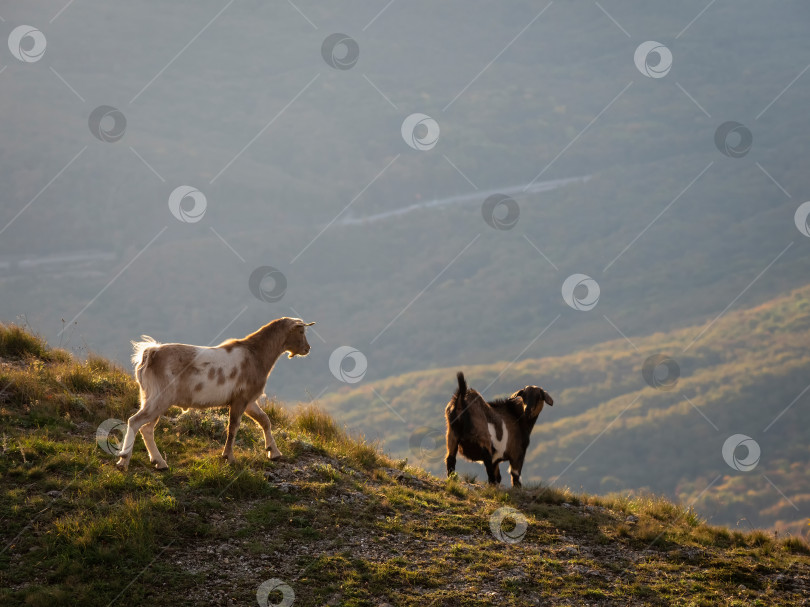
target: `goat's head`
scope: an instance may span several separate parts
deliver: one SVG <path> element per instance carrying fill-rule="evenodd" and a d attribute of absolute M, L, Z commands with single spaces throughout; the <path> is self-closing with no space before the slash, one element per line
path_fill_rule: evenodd
<path fill-rule="evenodd" d="M 532 385 L 524 388 L 513 394 L 512 397 L 520 397 L 523 401 L 525 405 L 525 412 L 531 417 L 538 417 L 545 403 L 553 407 L 553 399 L 546 391 L 539 387 Z"/>
<path fill-rule="evenodd" d="M 289 352 L 289 359 L 296 355 L 301 356 L 306 356 L 309 352 L 311 347 L 306 338 L 306 327 L 314 325 L 316 322 L 306 323 L 300 319 L 289 319 L 291 320 L 284 345 L 284 350 Z"/>

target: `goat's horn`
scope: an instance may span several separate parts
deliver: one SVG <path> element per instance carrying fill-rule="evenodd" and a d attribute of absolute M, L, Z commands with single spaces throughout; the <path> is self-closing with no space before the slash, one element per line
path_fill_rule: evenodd
<path fill-rule="evenodd" d="M 302 323 L 303 326 L 311 326 L 317 324 L 314 322 L 310 322 L 312 323 Z"/>

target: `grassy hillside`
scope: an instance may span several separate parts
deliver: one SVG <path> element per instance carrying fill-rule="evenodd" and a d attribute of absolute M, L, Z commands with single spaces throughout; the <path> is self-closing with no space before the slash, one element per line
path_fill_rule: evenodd
<path fill-rule="evenodd" d="M 533 433 L 523 477 L 549 482 L 559 478 L 560 483 L 594 492 L 649 489 L 694 505 L 698 512 L 719 524 L 777 528 L 795 533 L 806 531 L 810 509 L 810 479 L 805 472 L 810 461 L 810 425 L 806 422 L 810 396 L 806 391 L 810 366 L 810 289 L 809 285 L 753 309 L 731 312 L 714 323 L 632 339 L 632 344 L 621 338 L 567 356 L 463 366 L 470 386 L 483 390 L 490 396 L 512 392 L 528 384 L 540 384 L 555 397 L 555 407 L 544 409 Z M 440 475 L 443 468 L 443 408 L 455 388 L 456 367 L 416 372 L 338 392 L 324 398 L 321 404 L 341 421 L 385 439 L 387 449 Z M 748 473 L 734 471 L 722 459 L 722 445 L 729 436 L 739 433 L 755 438 L 763 453 L 756 469 Z M 655 354 L 671 357 L 679 367 L 679 377 L 671 390 L 654 389 L 643 379 L 643 362 Z"/>
<path fill-rule="evenodd" d="M 361 438 L 349 436 L 327 415 L 313 406 L 290 409 L 275 401 L 269 411 L 285 461 L 272 463 L 263 458 L 257 429 L 246 422 L 239 436 L 235 467 L 219 459 L 225 419 L 221 413 L 191 414 L 174 409 L 158 428 L 158 443 L 172 467 L 164 474 L 152 470 L 139 440 L 129 474 L 122 474 L 95 440 L 96 426 L 110 417 L 126 418 L 136 405 L 136 391 L 129 374 L 100 358 L 78 361 L 16 327 L 0 326 L 0 422 L 3 426 L 0 459 L 0 603 L 7 605 L 147 603 L 154 605 L 255 604 L 259 590 L 274 604 L 293 591 L 296 605 L 517 605 L 589 603 L 632 605 L 801 604 L 810 589 L 810 547 L 799 538 L 777 539 L 768 533 L 731 531 L 703 523 L 696 514 L 659 497 L 596 497 L 538 485 L 519 492 L 492 489 L 463 478 L 444 480 L 392 459 Z M 514 510 L 492 531 L 493 516 L 506 506 Z M 269 579 L 287 584 L 271 593 Z"/>

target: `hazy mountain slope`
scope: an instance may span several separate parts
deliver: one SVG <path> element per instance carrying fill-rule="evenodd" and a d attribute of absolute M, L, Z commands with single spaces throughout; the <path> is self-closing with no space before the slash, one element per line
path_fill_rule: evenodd
<path fill-rule="evenodd" d="M 744 292 L 736 305 L 749 307 L 802 284 L 810 271 L 809 240 L 797 231 L 792 218 L 810 185 L 808 138 L 801 128 L 810 86 L 807 6 L 802 2 L 677 3 L 652 7 L 640 2 L 582 3 L 537 3 L 425 2 L 386 5 L 352 2 L 337 7 L 313 3 L 289 3 L 180 2 L 158 9 L 142 0 L 116 7 L 92 0 L 55 14 L 45 5 L 18 3 L 2 12 L 4 35 L 21 23 L 41 27 L 49 43 L 41 61 L 25 64 L 3 55 L 0 145 L 0 307 L 8 319 L 21 315 L 52 341 L 126 360 L 129 341 L 146 332 L 162 340 L 198 343 L 248 333 L 271 318 L 298 312 L 320 323 L 310 362 L 279 367 L 274 389 L 293 399 L 338 386 L 328 370 L 328 356 L 338 345 L 353 344 L 369 358 L 368 380 L 424 368 L 512 358 L 561 313 L 528 356 L 562 355 L 616 336 L 605 315 L 629 337 L 706 321 Z M 591 181 L 538 195 L 515 195 L 521 214 L 512 230 L 495 230 L 482 217 L 482 201 L 414 213 L 364 226 L 340 226 L 340 217 L 374 215 L 427 200 L 578 175 L 593 175 Z M 567 275 L 582 272 L 598 280 L 602 296 L 594 313 L 580 314 L 565 306 L 559 292 Z M 175 186 L 197 186 L 207 198 L 206 214 L 198 223 L 181 223 L 170 214 L 167 201 Z M 634 66 L 634 52 L 644 40 L 657 40 L 673 51 L 673 66 L 665 78 L 647 78 Z M 127 118 L 126 136 L 117 143 L 102 143 L 88 129 L 89 112 L 101 104 L 116 106 Z M 400 134 L 404 118 L 417 111 L 433 116 L 442 131 L 435 149 L 411 149 Z M 355 37 L 361 57 L 351 70 L 335 70 L 322 59 L 321 45 L 333 31 Z M 281 269 L 288 286 L 282 300 L 268 304 L 252 296 L 247 281 L 256 268 L 267 265 Z M 743 158 L 725 157 L 713 142 L 719 125 L 736 119 L 752 131 L 753 147 Z M 18 262 L 90 249 L 102 253 L 94 262 L 27 265 Z M 79 323 L 61 334 L 62 319 Z"/>
<path fill-rule="evenodd" d="M 808 425 L 810 350 L 810 287 L 805 287 L 755 308 L 730 312 L 715 323 L 632 339 L 633 345 L 621 338 L 565 356 L 429 369 L 343 389 L 320 400 L 324 407 L 342 421 L 381 439 L 386 448 L 439 474 L 443 468 L 443 408 L 455 388 L 455 371 L 463 368 L 470 386 L 486 391 L 487 397 L 510 393 L 527 384 L 540 384 L 555 397 L 555 406 L 544 409 L 534 431 L 523 475 L 594 492 L 651 489 L 696 505 L 698 512 L 716 522 L 733 525 L 745 517 L 752 526 L 788 526 L 795 531 L 806 525 L 810 510 L 810 481 L 803 472 L 810 461 Z M 752 437 L 762 449 L 758 467 L 747 473 L 733 471 L 722 458 L 724 440 L 736 433 Z M 655 389 L 646 383 L 641 368 L 649 356 L 661 354 L 675 360 L 680 375 L 672 390 Z M 736 456 L 745 458 L 744 448 Z"/>

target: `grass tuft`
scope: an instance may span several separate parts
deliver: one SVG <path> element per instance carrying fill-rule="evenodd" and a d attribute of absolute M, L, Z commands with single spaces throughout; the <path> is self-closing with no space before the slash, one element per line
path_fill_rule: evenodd
<path fill-rule="evenodd" d="M 314 405 L 310 404 L 299 407 L 294 413 L 294 426 L 298 429 L 311 436 L 326 441 L 333 441 L 346 438 L 346 434 L 333 418 L 321 409 Z"/>

